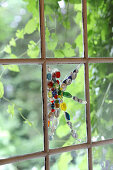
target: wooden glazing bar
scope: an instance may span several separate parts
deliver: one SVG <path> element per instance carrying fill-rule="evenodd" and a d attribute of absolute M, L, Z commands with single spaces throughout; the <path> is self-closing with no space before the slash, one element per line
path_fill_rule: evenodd
<path fill-rule="evenodd" d="M 87 132 L 87 143 L 91 145 L 91 128 L 90 113 L 90 103 L 89 88 L 89 76 L 88 63 L 85 63 L 85 92 L 87 104 L 86 105 L 86 118 Z M 88 150 L 88 164 L 89 170 L 92 170 L 92 150 L 90 147 Z"/>
<path fill-rule="evenodd" d="M 71 64 L 82 63 L 80 64 L 88 62 L 89 63 L 113 63 L 113 58 L 87 58 L 89 59 L 83 58 L 48 58 L 44 59 L 40 58 L 35 59 L 35 58 L 33 59 L 0 59 L 0 64 L 6 65 L 9 64 L 43 64 L 45 61 L 46 59 L 46 63 L 49 64 Z"/>
<path fill-rule="evenodd" d="M 82 0 L 82 14 L 83 28 L 83 37 L 84 51 L 84 57 L 87 58 L 88 58 L 88 48 L 87 35 L 87 0 Z"/>
<path fill-rule="evenodd" d="M 93 142 L 90 144 L 86 143 L 74 145 L 60 148 L 52 149 L 50 149 L 48 153 L 44 152 L 45 151 L 33 153 L 29 154 L 16 156 L 8 158 L 2 159 L 0 159 L 0 165 L 1 165 L 17 162 L 26 160 L 42 157 L 46 157 L 46 159 L 48 159 L 48 155 L 60 154 L 64 152 L 70 152 L 74 150 L 87 149 L 92 147 L 96 147 L 109 144 L 113 144 L 113 139 L 108 139 L 106 140 Z"/>
<path fill-rule="evenodd" d="M 45 158 L 45 170 L 49 170 L 50 168 L 49 160 L 49 156 L 48 154 Z"/>
<path fill-rule="evenodd" d="M 44 0 L 39 0 L 40 14 L 40 28 L 41 42 L 41 58 L 46 58 L 45 45 L 45 28 L 44 15 Z"/>
<path fill-rule="evenodd" d="M 44 130 L 44 150 L 47 154 L 49 151 L 49 147 L 48 132 L 48 122 L 47 107 L 47 89 L 46 74 L 46 62 L 44 62 L 42 66 L 42 89 L 43 103 L 43 122 L 44 128 L 43 126 Z M 45 169 L 48 170 L 49 170 L 49 159 L 48 154 L 45 160 Z"/>
<path fill-rule="evenodd" d="M 43 152 L 38 152 L 29 154 L 16 156 L 4 159 L 0 159 L 0 165 L 2 165 L 16 162 L 27 160 L 40 157 L 44 157 L 48 154 L 47 153 L 42 151 Z"/>
<path fill-rule="evenodd" d="M 90 144 L 84 143 L 83 144 L 73 145 L 65 147 L 54 149 L 50 149 L 49 154 L 49 155 L 58 154 L 65 152 L 70 152 L 74 150 L 85 149 L 89 148 L 90 146 Z"/>
<path fill-rule="evenodd" d="M 88 58 L 88 63 L 113 63 L 113 58 Z"/>
<path fill-rule="evenodd" d="M 99 141 L 95 142 L 92 142 L 92 147 L 94 147 L 108 144 L 113 144 L 113 139 L 108 139 L 106 140 Z"/>

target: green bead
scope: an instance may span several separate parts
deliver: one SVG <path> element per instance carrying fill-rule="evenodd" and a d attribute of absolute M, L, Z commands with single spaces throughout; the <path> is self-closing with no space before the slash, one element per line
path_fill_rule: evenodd
<path fill-rule="evenodd" d="M 63 96 L 68 98 L 72 98 L 72 95 L 68 92 L 63 92 Z"/>
<path fill-rule="evenodd" d="M 59 100 L 55 100 L 55 103 L 59 103 Z"/>
<path fill-rule="evenodd" d="M 58 93 L 58 95 L 61 95 L 61 90 L 59 90 Z"/>

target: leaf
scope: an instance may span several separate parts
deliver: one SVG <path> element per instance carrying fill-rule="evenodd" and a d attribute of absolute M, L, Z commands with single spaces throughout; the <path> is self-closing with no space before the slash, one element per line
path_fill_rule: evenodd
<path fill-rule="evenodd" d="M 28 56 L 30 56 L 32 58 L 37 58 L 39 54 L 40 50 L 38 46 L 34 41 L 30 41 L 28 45 L 28 49 L 27 52 Z"/>
<path fill-rule="evenodd" d="M 17 58 L 18 57 L 14 54 L 12 54 L 9 56 L 13 59 Z"/>
<path fill-rule="evenodd" d="M 17 65 L 7 65 L 7 67 L 10 71 L 19 72 L 20 72 L 19 66 Z"/>
<path fill-rule="evenodd" d="M 70 57 L 75 56 L 75 52 L 73 48 L 72 50 L 72 46 L 68 43 L 66 41 L 65 46 L 63 52 L 65 56 L 66 57 Z"/>
<path fill-rule="evenodd" d="M 17 38 L 20 39 L 24 39 L 24 30 L 22 28 L 21 30 L 17 30 L 16 35 Z"/>
<path fill-rule="evenodd" d="M 64 54 L 63 54 L 62 50 L 55 50 L 54 52 L 55 58 L 64 58 Z"/>
<path fill-rule="evenodd" d="M 29 125 L 30 126 L 32 126 L 32 123 L 27 119 L 23 122 Z"/>
<path fill-rule="evenodd" d="M 68 133 L 69 135 L 70 130 L 68 126 L 67 125 L 67 124 L 63 125 L 58 126 L 58 127 L 56 131 L 57 136 L 60 138 L 61 138 L 67 135 Z"/>
<path fill-rule="evenodd" d="M 16 43 L 14 38 L 12 38 L 9 43 L 11 45 L 9 46 L 13 46 L 16 47 Z"/>
<path fill-rule="evenodd" d="M 30 34 L 34 32 L 36 30 L 37 26 L 37 22 L 32 18 L 33 19 L 29 20 L 24 29 L 25 33 Z"/>
<path fill-rule="evenodd" d="M 47 41 L 49 41 L 50 32 L 49 32 L 48 28 L 46 28 L 45 35 L 46 42 Z"/>
<path fill-rule="evenodd" d="M 12 115 L 12 118 L 14 114 L 14 110 L 15 104 L 10 105 L 9 103 L 8 107 L 7 112 L 8 110 L 8 113 Z"/>
<path fill-rule="evenodd" d="M 58 169 L 60 170 L 65 169 L 63 170 L 68 170 L 68 165 L 69 163 L 72 159 L 71 153 L 69 152 L 68 152 L 61 154 L 61 155 L 58 161 Z"/>
<path fill-rule="evenodd" d="M 0 98 L 2 98 L 4 94 L 4 87 L 2 82 L 0 80 Z"/>
<path fill-rule="evenodd" d="M 58 40 L 55 33 L 53 33 L 52 32 L 51 37 L 47 43 L 47 45 L 48 49 L 54 51 L 57 45 L 58 41 Z"/>
<path fill-rule="evenodd" d="M 11 49 L 10 45 L 7 45 L 4 50 L 6 53 L 11 54 Z"/>
<path fill-rule="evenodd" d="M 79 34 L 75 41 L 76 44 L 79 49 L 79 55 L 82 55 L 83 51 L 83 39 L 82 34 Z"/>

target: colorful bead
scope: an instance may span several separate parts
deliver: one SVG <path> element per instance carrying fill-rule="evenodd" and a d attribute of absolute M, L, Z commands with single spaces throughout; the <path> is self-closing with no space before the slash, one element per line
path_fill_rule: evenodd
<path fill-rule="evenodd" d="M 54 73 L 52 73 L 52 78 L 56 78 L 56 74 Z"/>
<path fill-rule="evenodd" d="M 67 78 L 72 80 L 72 76 L 70 76 Z"/>
<path fill-rule="evenodd" d="M 56 72 L 54 73 L 56 73 L 56 77 L 59 78 L 60 78 L 60 72 L 58 71 Z"/>
<path fill-rule="evenodd" d="M 63 92 L 63 96 L 68 98 L 72 98 L 72 95 L 68 92 Z"/>
<path fill-rule="evenodd" d="M 50 120 L 53 120 L 54 116 L 54 113 L 50 112 L 48 116 L 49 121 Z"/>
<path fill-rule="evenodd" d="M 51 112 L 55 112 L 55 109 L 51 109 Z"/>
<path fill-rule="evenodd" d="M 55 108 L 59 108 L 60 106 L 60 104 L 59 103 L 55 103 Z"/>
<path fill-rule="evenodd" d="M 52 92 L 50 90 L 48 93 L 48 97 L 51 98 L 52 96 Z"/>
<path fill-rule="evenodd" d="M 57 80 L 56 81 L 59 85 L 59 80 Z"/>
<path fill-rule="evenodd" d="M 70 120 L 70 115 L 66 112 L 65 111 L 65 116 L 67 120 Z"/>
<path fill-rule="evenodd" d="M 55 89 L 52 93 L 53 97 L 56 95 L 57 95 L 57 91 Z"/>
<path fill-rule="evenodd" d="M 50 125 L 50 121 L 48 121 L 48 128 Z"/>
<path fill-rule="evenodd" d="M 48 87 L 51 88 L 53 87 L 53 85 L 52 81 L 49 81 L 48 83 Z"/>
<path fill-rule="evenodd" d="M 56 99 L 57 99 L 58 95 L 57 94 L 53 97 Z"/>
<path fill-rule="evenodd" d="M 66 111 L 67 108 L 66 103 L 61 103 L 60 106 L 61 110 Z"/>
<path fill-rule="evenodd" d="M 70 85 L 72 81 L 71 79 L 67 79 L 66 81 L 66 85 Z"/>
<path fill-rule="evenodd" d="M 47 73 L 47 79 L 50 80 L 51 80 L 51 73 Z"/>
<path fill-rule="evenodd" d="M 57 109 L 55 112 L 55 117 L 58 118 L 60 113 L 59 109 L 58 111 Z"/>

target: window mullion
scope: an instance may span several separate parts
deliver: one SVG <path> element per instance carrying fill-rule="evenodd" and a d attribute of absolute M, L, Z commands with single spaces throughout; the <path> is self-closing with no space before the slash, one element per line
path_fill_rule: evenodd
<path fill-rule="evenodd" d="M 44 59 L 45 59 L 45 61 L 42 65 L 42 88 L 43 104 L 43 118 L 44 126 L 43 124 L 44 128 L 44 150 L 47 154 L 45 158 L 45 170 L 49 170 L 49 147 L 48 132 L 48 123 L 47 108 L 47 89 L 46 74 L 46 57 L 45 42 L 45 30 L 44 15 L 44 0 L 40 0 L 39 2 L 40 12 L 40 27 L 41 43 L 41 58 Z"/>

